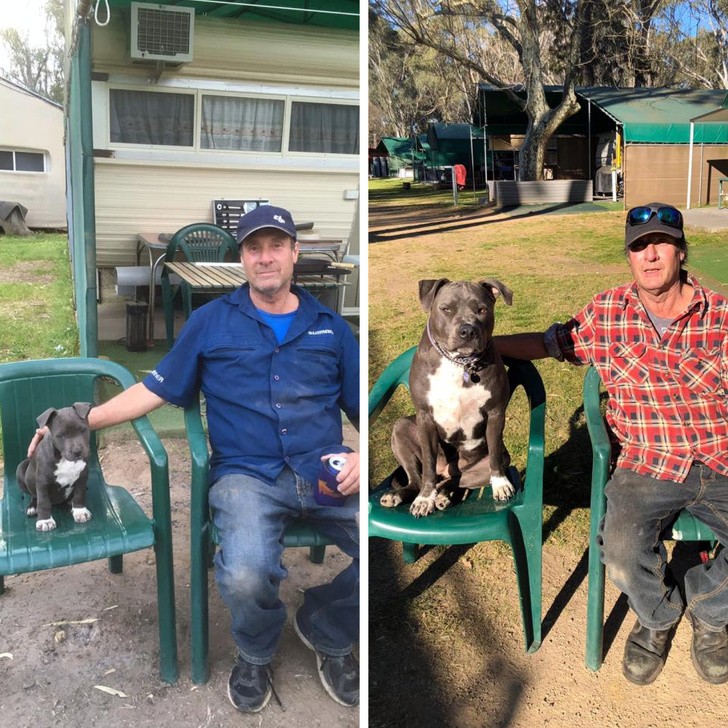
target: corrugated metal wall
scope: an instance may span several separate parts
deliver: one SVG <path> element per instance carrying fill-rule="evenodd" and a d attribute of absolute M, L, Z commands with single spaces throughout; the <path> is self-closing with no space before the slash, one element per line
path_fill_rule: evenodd
<path fill-rule="evenodd" d="M 630 207 L 652 201 L 666 202 L 682 208 L 686 206 L 689 153 L 689 145 L 647 145 L 631 144 L 625 146 L 624 163 L 625 195 L 625 207 Z M 719 177 L 728 176 L 728 145 L 695 145 L 693 149 L 693 173 L 691 195 L 691 206 L 717 204 Z"/>

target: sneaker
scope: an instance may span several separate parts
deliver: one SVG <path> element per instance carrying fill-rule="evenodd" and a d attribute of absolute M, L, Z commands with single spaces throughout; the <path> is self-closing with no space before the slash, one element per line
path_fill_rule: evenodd
<path fill-rule="evenodd" d="M 349 707 L 359 705 L 359 667 L 358 662 L 352 653 L 342 656 L 336 656 L 325 654 L 316 649 L 304 632 L 297 612 L 293 621 L 295 631 L 305 646 L 316 653 L 318 673 L 325 690 L 337 703 Z"/>
<path fill-rule="evenodd" d="M 239 654 L 230 674 L 228 685 L 228 698 L 235 708 L 243 712 L 254 713 L 261 711 L 267 705 L 272 693 L 272 675 L 269 665 L 259 665 L 248 662 Z"/>

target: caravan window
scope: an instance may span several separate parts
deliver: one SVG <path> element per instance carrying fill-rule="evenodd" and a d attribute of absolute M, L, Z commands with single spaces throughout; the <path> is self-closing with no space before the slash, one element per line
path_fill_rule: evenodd
<path fill-rule="evenodd" d="M 194 139 L 194 95 L 188 94 L 110 89 L 110 138 L 112 142 L 149 145 L 180 146 L 193 147 Z"/>
<path fill-rule="evenodd" d="M 292 102 L 289 151 L 340 154 L 359 154 L 359 107 L 355 105 L 297 102 Z"/>
<path fill-rule="evenodd" d="M 280 152 L 282 148 L 283 124 L 285 101 L 265 98 L 203 95 L 200 146 L 204 149 L 217 149 L 262 152 Z"/>
<path fill-rule="evenodd" d="M 42 152 L 35 152 L 12 150 L 0 150 L 0 170 L 22 172 L 45 172 L 45 154 Z"/>

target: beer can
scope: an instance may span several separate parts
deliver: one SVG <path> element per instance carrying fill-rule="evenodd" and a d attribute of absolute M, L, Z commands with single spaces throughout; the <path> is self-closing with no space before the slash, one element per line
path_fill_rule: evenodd
<path fill-rule="evenodd" d="M 346 457 L 337 455 L 322 461 L 319 473 L 317 486 L 314 490 L 314 496 L 316 501 L 319 505 L 342 506 L 346 496 L 338 491 L 338 486 L 337 477 L 346 463 Z"/>

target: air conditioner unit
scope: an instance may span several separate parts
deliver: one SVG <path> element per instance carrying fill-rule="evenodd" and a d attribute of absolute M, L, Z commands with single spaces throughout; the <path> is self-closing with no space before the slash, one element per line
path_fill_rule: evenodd
<path fill-rule="evenodd" d="M 131 43 L 130 54 L 133 61 L 162 61 L 178 64 L 192 61 L 193 56 L 192 51 L 195 8 L 174 7 L 165 5 L 139 3 L 131 2 Z"/>

